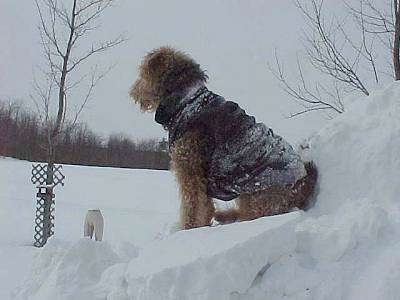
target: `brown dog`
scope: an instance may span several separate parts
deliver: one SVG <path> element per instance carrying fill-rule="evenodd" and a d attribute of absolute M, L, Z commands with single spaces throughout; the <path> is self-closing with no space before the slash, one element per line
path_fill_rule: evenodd
<path fill-rule="evenodd" d="M 170 153 L 174 170 L 179 184 L 181 196 L 181 228 L 186 229 L 210 225 L 213 218 L 221 223 L 255 219 L 260 217 L 288 212 L 296 208 L 303 209 L 307 207 L 317 181 L 317 172 L 314 164 L 302 162 L 300 157 L 287 142 L 262 123 L 256 123 L 254 117 L 248 116 L 236 103 L 228 101 L 208 90 L 205 85 L 208 77 L 196 62 L 186 54 L 169 47 L 162 47 L 152 51 L 146 55 L 139 69 L 139 77 L 131 89 L 130 95 L 143 111 L 156 112 L 154 119 L 169 131 Z M 237 208 L 226 211 L 215 212 L 213 198 L 227 201 L 237 198 Z"/>

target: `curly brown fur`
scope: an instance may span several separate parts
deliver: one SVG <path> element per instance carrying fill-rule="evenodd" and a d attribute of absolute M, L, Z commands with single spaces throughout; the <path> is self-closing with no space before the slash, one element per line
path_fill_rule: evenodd
<path fill-rule="evenodd" d="M 307 174 L 305 177 L 297 181 L 295 185 L 292 190 L 293 206 L 303 210 L 309 209 L 312 204 L 313 199 L 312 199 L 315 192 L 318 175 L 317 168 L 313 162 L 307 162 L 304 164 Z"/>
<path fill-rule="evenodd" d="M 293 188 L 285 187 L 276 187 L 250 194 L 241 195 L 237 200 L 238 208 L 226 211 L 215 212 L 213 201 L 206 195 L 207 179 L 205 173 L 204 163 L 206 159 L 206 153 L 202 152 L 202 141 L 198 132 L 190 132 L 175 142 L 171 150 L 172 167 L 175 171 L 181 195 L 181 228 L 186 229 L 210 225 L 213 217 L 221 223 L 226 223 L 243 220 L 250 220 L 260 217 L 288 212 L 296 207 L 302 209 L 306 208 L 316 182 L 317 173 L 314 165 L 310 164 L 306 165 L 307 175 L 304 179 L 298 181 Z M 162 99 L 167 99 L 171 96 L 184 97 L 190 88 L 197 84 L 207 82 L 207 76 L 197 63 L 187 55 L 170 47 L 161 47 L 148 53 L 143 60 L 139 68 L 139 76 L 129 92 L 135 103 L 139 104 L 142 111 L 154 112 L 160 104 Z"/>
<path fill-rule="evenodd" d="M 181 228 L 186 229 L 210 225 L 214 214 L 214 205 L 212 199 L 207 196 L 206 189 L 206 178 L 204 172 L 203 160 L 201 140 L 198 134 L 194 133 L 185 136 L 176 142 L 171 152 L 172 167 L 175 171 L 181 194 Z"/>
<path fill-rule="evenodd" d="M 162 99 L 173 94 L 184 96 L 188 89 L 194 84 L 198 82 L 207 82 L 207 75 L 193 59 L 184 53 L 169 47 L 164 46 L 152 51 L 145 56 L 139 68 L 139 79 L 133 85 L 130 91 L 130 96 L 134 99 L 135 103 L 139 104 L 142 111 L 155 111 Z"/>

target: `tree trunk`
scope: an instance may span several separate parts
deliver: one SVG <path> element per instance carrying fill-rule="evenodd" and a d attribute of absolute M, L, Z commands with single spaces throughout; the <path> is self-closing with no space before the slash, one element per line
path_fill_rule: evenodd
<path fill-rule="evenodd" d="M 399 58 L 400 50 L 400 16 L 399 5 L 397 0 L 394 0 L 395 20 L 395 32 L 393 44 L 393 64 L 395 75 L 395 80 L 400 80 L 400 56 Z"/>

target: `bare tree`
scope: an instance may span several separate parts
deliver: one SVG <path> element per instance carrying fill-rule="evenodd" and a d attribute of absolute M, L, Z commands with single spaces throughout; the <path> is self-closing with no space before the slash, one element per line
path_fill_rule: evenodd
<path fill-rule="evenodd" d="M 282 89 L 298 103 L 302 108 L 302 109 L 289 115 L 290 118 L 305 114 L 305 113 L 317 111 L 332 111 L 336 113 L 340 113 L 344 112 L 344 105 L 342 101 L 342 93 L 338 85 L 338 81 L 333 79 L 333 86 L 328 86 L 320 81 L 313 84 L 308 83 L 303 74 L 303 68 L 299 58 L 297 58 L 297 64 L 298 80 L 296 84 L 289 83 L 284 70 L 284 67 L 280 60 L 276 51 L 275 52 L 275 68 L 268 63 L 268 68 L 281 84 Z"/>
<path fill-rule="evenodd" d="M 392 52 L 392 62 L 395 80 L 400 80 L 400 50 L 399 52 L 400 44 L 400 3 L 396 0 L 386 0 L 383 5 L 379 6 L 376 5 L 376 1 L 368 0 L 359 0 L 357 6 L 349 4 L 347 1 L 345 3 L 362 32 L 376 37 L 386 48 Z"/>
<path fill-rule="evenodd" d="M 314 70 L 325 76 L 321 81 L 311 84 L 305 79 L 303 67 L 299 59 L 297 61 L 298 80 L 296 85 L 291 83 L 283 70 L 283 65 L 275 53 L 275 65 L 269 67 L 273 74 L 280 82 L 284 90 L 302 106 L 302 110 L 291 115 L 296 116 L 313 111 L 327 110 L 331 112 L 340 113 L 344 112 L 343 97 L 348 93 L 356 91 L 368 96 L 370 92 L 370 86 L 377 84 L 381 81 L 381 76 L 386 76 L 390 73 L 385 65 L 377 59 L 378 53 L 383 52 L 382 48 L 390 49 L 392 53 L 392 67 L 394 71 L 396 80 L 400 79 L 400 62 L 399 57 L 400 35 L 400 4 L 395 0 L 388 1 L 385 7 L 377 7 L 372 0 L 359 0 L 356 5 L 344 1 L 344 8 L 352 18 L 339 18 L 331 14 L 326 16 L 323 0 L 312 0 L 308 1 L 294 0 L 296 6 L 304 17 L 308 26 L 303 35 L 305 57 Z M 352 32 L 347 28 L 353 28 L 357 25 L 357 33 Z M 379 42 L 381 47 L 376 46 Z"/>
<path fill-rule="evenodd" d="M 125 40 L 123 36 L 118 36 L 113 39 L 92 43 L 86 50 L 81 44 L 100 26 L 99 20 L 103 12 L 108 8 L 112 6 L 115 0 L 69 0 L 71 7 L 66 7 L 65 1 L 55 0 L 35 0 L 36 6 L 40 22 L 39 31 L 44 55 L 47 65 L 42 71 L 46 83 L 35 81 L 35 88 L 36 94 L 33 98 L 46 123 L 51 124 L 48 134 L 48 159 L 50 164 L 54 161 L 56 140 L 62 128 L 66 115 L 70 92 L 85 81 L 88 87 L 80 102 L 76 104 L 77 109 L 73 118 L 73 124 L 77 122 L 78 118 L 91 96 L 97 84 L 111 68 L 100 71 L 96 64 L 89 73 L 77 76 L 76 70 L 94 55 L 101 53 L 120 44 Z M 57 103 L 55 118 L 51 117 L 51 106 L 53 102 Z"/>

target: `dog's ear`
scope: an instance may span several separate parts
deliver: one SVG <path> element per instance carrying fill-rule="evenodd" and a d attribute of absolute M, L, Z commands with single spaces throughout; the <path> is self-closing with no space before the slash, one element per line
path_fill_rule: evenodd
<path fill-rule="evenodd" d="M 161 71 L 165 71 L 163 70 L 167 67 L 168 61 L 163 53 L 158 53 L 152 56 L 148 63 L 148 72 L 155 75 L 160 75 Z"/>
<path fill-rule="evenodd" d="M 168 126 L 168 125 L 176 113 L 179 107 L 179 105 L 181 101 L 181 97 L 178 95 L 172 94 L 174 95 L 169 96 L 162 100 L 156 111 L 155 116 L 155 121 L 160 124 L 164 126 Z"/>
<path fill-rule="evenodd" d="M 179 93 L 177 92 L 185 93 L 186 90 L 195 84 L 200 82 L 205 83 L 207 80 L 207 76 L 197 63 L 189 57 L 182 54 L 181 56 L 174 60 L 172 65 L 167 68 L 162 75 L 160 79 L 160 84 L 163 88 L 166 93 Z"/>
<path fill-rule="evenodd" d="M 158 80 L 162 75 L 173 63 L 174 57 L 176 51 L 169 47 L 161 47 L 148 54 L 144 64 L 142 66 L 142 70 L 144 77 L 151 81 L 154 80 Z"/>

